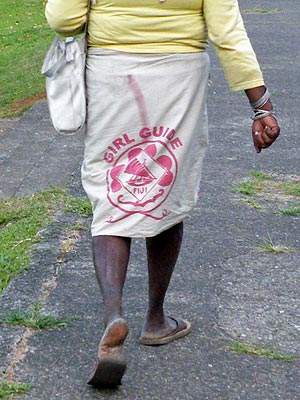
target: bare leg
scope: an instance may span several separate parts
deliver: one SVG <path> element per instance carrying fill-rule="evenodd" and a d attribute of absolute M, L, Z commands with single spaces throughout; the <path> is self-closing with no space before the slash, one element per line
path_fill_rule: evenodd
<path fill-rule="evenodd" d="M 93 249 L 94 263 L 97 277 L 103 297 L 105 309 L 105 324 L 106 328 L 100 342 L 98 351 L 97 360 L 88 382 L 89 384 L 100 387 L 105 386 L 115 386 L 121 384 L 121 380 L 126 368 L 126 362 L 122 354 L 122 347 L 128 333 L 128 327 L 126 322 L 122 317 L 122 295 L 127 269 L 129 258 L 131 240 L 127 238 L 111 236 L 97 236 L 93 238 Z"/>
<path fill-rule="evenodd" d="M 164 336 L 177 329 L 176 321 L 165 316 L 164 311 L 164 303 L 165 297 L 170 281 L 179 253 L 181 245 L 183 233 L 183 224 L 182 222 L 152 238 L 147 238 L 146 242 L 147 246 L 149 283 L 149 306 L 144 327 L 142 333 L 142 337 L 149 337 L 156 338 Z"/>
<path fill-rule="evenodd" d="M 113 236 L 95 236 L 93 239 L 93 255 L 96 274 L 103 298 L 105 309 L 105 326 L 107 324 L 116 318 L 122 316 L 122 294 L 125 281 L 128 263 L 129 259 L 131 239 L 129 238 Z"/>

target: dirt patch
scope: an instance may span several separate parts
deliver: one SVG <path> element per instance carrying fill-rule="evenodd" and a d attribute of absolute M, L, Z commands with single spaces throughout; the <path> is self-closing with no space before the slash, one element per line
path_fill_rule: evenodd
<path fill-rule="evenodd" d="M 20 112 L 23 110 L 28 108 L 38 101 L 41 100 L 46 99 L 46 93 L 44 92 L 34 96 L 32 96 L 20 101 L 13 103 L 10 107 L 13 112 Z"/>

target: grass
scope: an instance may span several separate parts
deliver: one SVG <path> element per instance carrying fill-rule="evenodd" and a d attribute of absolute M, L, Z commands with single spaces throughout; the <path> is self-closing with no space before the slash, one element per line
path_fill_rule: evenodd
<path fill-rule="evenodd" d="M 0 118 L 7 117 L 12 117 L 18 115 L 27 109 L 45 90 L 44 78 L 40 74 L 42 63 L 48 48 L 54 36 L 54 34 L 47 25 L 44 13 L 44 9 L 46 1 L 36 0 L 12 0 L 8 3 L 4 1 L 0 3 L 0 35 L 1 39 L 0 52 L 1 61 L 0 68 Z"/>
<path fill-rule="evenodd" d="M 12 400 L 13 399 L 15 395 L 25 394 L 26 393 L 30 390 L 31 386 L 29 383 L 21 383 L 11 382 L 5 381 L 4 379 L 0 381 L 0 399 L 8 400 Z"/>
<path fill-rule="evenodd" d="M 278 187 L 286 194 L 295 197 L 300 197 L 300 180 L 294 180 L 292 181 L 279 183 Z"/>
<path fill-rule="evenodd" d="M 255 344 L 238 342 L 235 342 L 229 346 L 228 350 L 238 353 L 243 354 L 260 357 L 266 357 L 270 358 L 274 360 L 286 362 L 292 362 L 296 361 L 299 357 L 283 354 L 278 353 L 270 349 L 264 348 L 259 346 Z"/>
<path fill-rule="evenodd" d="M 236 183 L 236 184 L 232 191 L 236 193 L 239 193 L 248 196 L 253 196 L 263 191 L 266 186 L 266 182 L 273 179 L 272 175 L 268 174 L 258 171 L 251 171 L 250 174 L 251 175 L 250 179 Z"/>
<path fill-rule="evenodd" d="M 81 215 L 82 216 L 91 216 L 92 214 L 92 208 L 90 202 L 87 198 L 79 197 L 68 197 L 65 202 L 64 209 L 67 212 L 69 212 Z"/>
<path fill-rule="evenodd" d="M 291 248 L 290 247 L 279 244 L 276 245 L 271 238 L 272 237 L 268 237 L 268 238 L 263 240 L 263 244 L 259 247 L 260 250 L 264 252 L 276 254 L 286 254 L 291 252 L 295 250 Z"/>
<path fill-rule="evenodd" d="M 7 286 L 12 276 L 25 269 L 28 265 L 30 257 L 28 251 L 32 244 L 39 241 L 38 232 L 50 223 L 51 217 L 57 209 L 57 205 L 64 194 L 61 189 L 51 189 L 51 190 L 29 196 L 14 198 L 8 201 L 0 200 L 0 241 L 1 245 L 0 260 L 0 291 Z"/>
<path fill-rule="evenodd" d="M 11 326 L 14 326 L 30 328 L 36 330 L 41 330 L 61 328 L 65 328 L 70 319 L 64 318 L 58 318 L 51 316 L 43 314 L 39 303 L 35 303 L 29 311 L 24 311 L 20 310 L 12 311 L 0 316 L 0 323 Z"/>
<path fill-rule="evenodd" d="M 276 206 L 279 214 L 286 215 L 300 215 L 300 201 L 294 202 L 300 198 L 300 179 L 296 176 L 285 176 L 279 177 L 259 171 L 250 171 L 250 177 L 246 179 L 235 183 L 232 192 L 240 194 L 247 197 L 240 199 L 240 202 L 248 204 L 251 208 L 260 209 L 267 208 L 272 205 L 267 201 L 267 207 L 262 207 L 254 198 L 260 196 L 260 198 L 268 201 L 276 201 L 277 205 Z M 278 211 L 278 206 L 283 200 L 285 204 L 290 203 L 290 207 L 280 208 Z"/>
<path fill-rule="evenodd" d="M 272 179 L 272 175 L 261 171 L 252 170 L 254 171 L 250 171 L 250 175 L 254 178 L 260 181 L 270 180 Z"/>
<path fill-rule="evenodd" d="M 284 11 L 283 10 L 278 8 L 274 9 L 268 9 L 256 8 L 253 8 L 249 9 L 241 10 L 241 13 L 244 14 L 270 14 L 280 12 Z"/>
<path fill-rule="evenodd" d="M 30 259 L 30 255 L 29 251 L 32 245 L 40 240 L 39 232 L 51 223 L 54 214 L 59 210 L 70 212 L 84 216 L 88 213 L 89 207 L 87 199 L 75 198 L 68 195 L 64 189 L 58 188 L 52 188 L 50 190 L 28 196 L 14 198 L 10 200 L 0 200 L 0 292 L 7 286 L 12 276 L 16 275 L 28 267 Z"/>
<path fill-rule="evenodd" d="M 241 198 L 240 203 L 245 203 L 249 205 L 250 207 L 258 210 L 262 210 L 264 208 L 260 205 L 254 200 L 250 198 L 248 199 L 242 199 Z"/>
<path fill-rule="evenodd" d="M 256 184 L 255 182 L 249 181 L 243 181 L 238 184 L 238 187 L 234 188 L 233 191 L 233 192 L 242 194 L 248 196 L 254 196 L 260 189 Z"/>
<path fill-rule="evenodd" d="M 300 203 L 299 203 L 287 208 L 280 208 L 278 212 L 279 214 L 289 216 L 296 216 L 300 215 Z"/>

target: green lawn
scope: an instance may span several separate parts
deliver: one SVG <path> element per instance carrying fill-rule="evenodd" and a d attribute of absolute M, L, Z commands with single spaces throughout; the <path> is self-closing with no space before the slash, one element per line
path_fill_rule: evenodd
<path fill-rule="evenodd" d="M 55 35 L 48 26 L 44 14 L 44 10 L 46 1 L 40 0 L 10 0 L 9 2 L 3 1 L 0 2 L 0 55 L 1 59 L 0 68 L 0 117 L 10 117 L 18 114 L 30 106 L 35 98 L 39 98 L 41 94 L 45 92 L 44 83 L 44 79 L 40 72 L 43 60 L 49 46 Z"/>
<path fill-rule="evenodd" d="M 47 191 L 34 194 L 28 196 L 16 197 L 9 200 L 0 200 L 0 293 L 9 283 L 11 278 L 15 275 L 21 272 L 29 266 L 30 258 L 30 250 L 34 244 L 40 240 L 39 232 L 49 225 L 52 221 L 53 215 L 59 210 L 81 216 L 86 216 L 91 214 L 91 207 L 87 198 L 80 198 L 69 196 L 64 189 L 54 187 Z"/>

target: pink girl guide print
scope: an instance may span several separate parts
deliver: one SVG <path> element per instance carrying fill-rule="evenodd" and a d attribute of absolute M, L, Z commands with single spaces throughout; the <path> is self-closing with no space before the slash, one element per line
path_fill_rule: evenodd
<path fill-rule="evenodd" d="M 178 169 L 178 165 L 174 150 L 182 145 L 180 138 L 174 138 L 176 133 L 174 129 L 166 128 L 161 126 L 150 129 L 146 127 L 141 129 L 138 137 L 130 138 L 128 134 L 124 134 L 115 140 L 108 148 L 104 156 L 105 161 L 112 165 L 107 171 L 106 179 L 107 181 L 107 198 L 111 204 L 124 214 L 124 216 L 116 219 L 112 216 L 106 222 L 113 223 L 134 214 L 142 214 L 148 217 L 159 220 L 164 218 L 170 213 L 165 209 L 157 212 L 169 196 L 177 176 Z"/>

